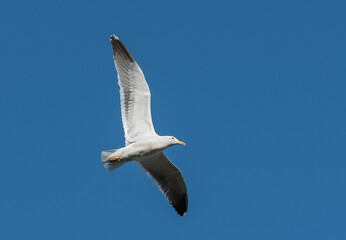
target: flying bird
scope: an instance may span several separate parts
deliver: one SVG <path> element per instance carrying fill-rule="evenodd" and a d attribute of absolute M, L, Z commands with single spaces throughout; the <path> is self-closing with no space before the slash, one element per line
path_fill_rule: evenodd
<path fill-rule="evenodd" d="M 166 148 L 176 145 L 185 145 L 185 143 L 172 136 L 160 136 L 155 132 L 151 116 L 151 94 L 143 73 L 141 69 L 127 48 L 117 36 L 112 35 L 110 40 L 113 50 L 113 57 L 116 69 L 118 73 L 118 83 L 120 87 L 121 111 L 123 126 L 125 134 L 125 147 L 118 149 L 102 151 L 101 158 L 105 168 L 111 172 L 128 162 L 135 161 L 158 186 L 164 194 L 169 202 L 175 209 L 179 215 L 184 216 L 187 211 L 188 205 L 187 188 L 180 170 L 172 163 L 168 159 L 163 152 Z"/>

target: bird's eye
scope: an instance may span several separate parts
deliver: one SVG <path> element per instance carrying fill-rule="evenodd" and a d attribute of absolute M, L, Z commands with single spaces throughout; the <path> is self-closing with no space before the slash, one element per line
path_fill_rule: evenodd
<path fill-rule="evenodd" d="M 174 137 L 171 138 L 174 140 Z"/>

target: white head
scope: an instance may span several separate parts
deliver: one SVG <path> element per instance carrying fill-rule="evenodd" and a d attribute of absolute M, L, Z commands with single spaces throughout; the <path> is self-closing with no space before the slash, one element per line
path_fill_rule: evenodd
<path fill-rule="evenodd" d="M 165 138 L 165 142 L 168 146 L 179 145 L 185 145 L 185 143 L 181 141 L 180 141 L 176 138 L 172 136 L 163 136 L 164 140 Z"/>

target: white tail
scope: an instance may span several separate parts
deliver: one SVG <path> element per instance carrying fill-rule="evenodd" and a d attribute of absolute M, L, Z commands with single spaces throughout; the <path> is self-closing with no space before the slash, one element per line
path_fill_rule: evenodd
<path fill-rule="evenodd" d="M 110 156 L 118 150 L 119 149 L 116 149 L 112 150 L 102 151 L 101 156 L 101 158 L 105 168 L 109 171 L 113 171 L 118 168 L 126 162 L 110 162 L 109 160 Z"/>

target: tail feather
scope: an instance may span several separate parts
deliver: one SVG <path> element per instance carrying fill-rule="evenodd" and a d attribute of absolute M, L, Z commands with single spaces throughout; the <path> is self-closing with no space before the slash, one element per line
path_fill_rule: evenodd
<path fill-rule="evenodd" d="M 116 152 L 119 149 L 114 149 L 116 150 L 112 150 L 102 151 L 101 156 L 101 158 L 105 168 L 109 171 L 113 171 L 118 168 L 124 164 L 124 162 L 110 162 L 109 160 L 112 154 Z"/>

